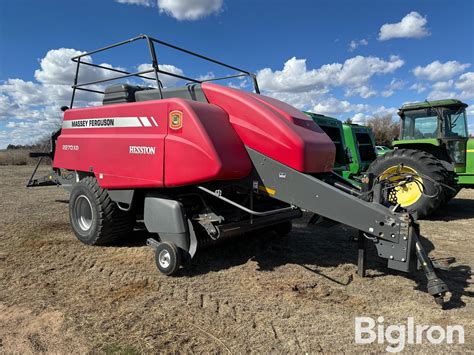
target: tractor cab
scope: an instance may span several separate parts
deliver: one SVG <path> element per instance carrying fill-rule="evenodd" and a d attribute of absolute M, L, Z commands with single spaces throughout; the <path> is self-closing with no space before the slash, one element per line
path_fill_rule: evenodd
<path fill-rule="evenodd" d="M 409 104 L 403 105 L 398 114 L 401 118 L 401 129 L 400 140 L 394 142 L 395 146 L 411 144 L 415 144 L 426 147 L 432 154 L 441 159 L 455 164 L 458 169 L 466 165 L 466 148 L 469 135 L 468 134 L 466 114 L 466 104 L 458 100 L 451 99 L 449 100 L 427 101 L 419 103 Z"/>

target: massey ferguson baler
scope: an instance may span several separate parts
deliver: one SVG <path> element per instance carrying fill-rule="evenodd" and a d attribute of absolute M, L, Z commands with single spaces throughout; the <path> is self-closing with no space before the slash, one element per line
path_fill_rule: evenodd
<path fill-rule="evenodd" d="M 260 94 L 255 75 L 245 71 L 147 36 L 141 36 L 72 58 L 77 64 L 70 108 L 65 107 L 62 129 L 52 136 L 52 152 L 45 154 L 52 158 L 53 172 L 47 179 L 30 179 L 29 186 L 59 184 L 70 191 L 69 211 L 71 224 L 75 234 L 82 243 L 93 245 L 106 244 L 131 233 L 138 220 L 156 237 L 148 239 L 148 244 L 154 248 L 157 267 L 163 274 L 172 275 L 203 246 L 229 237 L 273 229 L 279 233 L 288 233 L 291 228 L 291 220 L 301 216 L 301 210 L 307 210 L 325 218 L 351 226 L 359 230 L 359 272 L 363 277 L 365 264 L 365 243 L 368 239 L 375 244 L 379 257 L 387 259 L 389 268 L 409 272 L 417 270 L 417 260 L 428 278 L 428 292 L 441 302 L 448 286 L 435 274 L 433 264 L 420 245 L 418 224 L 410 214 L 385 207 L 384 186 L 379 183 L 373 184 L 370 176 L 366 179 L 363 192 L 355 190 L 332 172 L 335 156 L 335 146 L 314 121 L 290 105 Z M 238 74 L 212 80 L 248 77 L 253 84 L 255 94 L 164 71 L 158 66 L 155 44 L 163 45 L 233 70 Z M 151 69 L 133 73 L 91 63 L 90 55 L 138 40 L 146 40 L 151 58 Z M 84 66 L 91 66 L 118 73 L 116 77 L 79 84 L 80 69 Z M 72 108 L 77 90 L 103 93 L 103 106 Z M 154 80 L 155 88 L 118 83 L 99 90 L 103 82 L 131 77 Z M 186 86 L 177 88 L 162 88 L 160 75 L 169 75 L 189 82 Z"/>

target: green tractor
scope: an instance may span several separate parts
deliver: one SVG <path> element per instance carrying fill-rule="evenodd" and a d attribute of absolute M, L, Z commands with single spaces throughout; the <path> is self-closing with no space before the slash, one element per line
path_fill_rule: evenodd
<path fill-rule="evenodd" d="M 474 139 L 469 139 L 467 126 L 466 111 L 467 104 L 457 100 L 451 100 L 428 101 L 403 105 L 398 114 L 401 119 L 400 139 L 393 142 L 394 150 L 378 157 L 369 167 L 368 172 L 373 174 L 380 180 L 388 181 L 389 198 L 394 205 L 398 205 L 412 212 L 417 212 L 419 218 L 427 216 L 454 197 L 462 187 L 474 187 Z"/>
<path fill-rule="evenodd" d="M 343 129 L 345 142 L 347 147 L 350 151 L 352 156 L 352 161 L 349 165 L 349 170 L 342 173 L 345 178 L 350 179 L 358 183 L 363 172 L 367 170 L 370 165 L 376 158 L 375 140 L 372 129 L 370 127 L 349 123 L 343 123 Z"/>
<path fill-rule="evenodd" d="M 336 155 L 333 170 L 340 175 L 346 177 L 347 173 L 349 170 L 349 165 L 352 161 L 352 153 L 350 149 L 346 146 L 344 135 L 342 122 L 338 119 L 319 114 L 308 112 L 303 112 L 308 116 L 314 120 L 324 131 L 331 139 L 335 145 L 336 149 Z"/>
<path fill-rule="evenodd" d="M 360 186 L 360 181 L 361 173 L 365 171 L 376 157 L 375 144 L 374 137 L 371 128 L 354 124 L 343 123 L 338 119 L 319 114 L 308 112 L 304 113 L 312 118 L 325 132 L 329 136 L 336 146 L 336 157 L 334 167 L 334 171 L 356 186 Z"/>

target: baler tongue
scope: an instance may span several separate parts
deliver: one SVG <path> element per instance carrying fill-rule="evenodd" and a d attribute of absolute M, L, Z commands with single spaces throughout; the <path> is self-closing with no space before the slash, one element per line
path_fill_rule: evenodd
<path fill-rule="evenodd" d="M 434 297 L 437 303 L 443 303 L 443 298 L 448 289 L 447 285 L 437 276 L 432 262 L 428 257 L 419 239 L 419 227 L 415 219 L 409 213 L 398 213 L 384 206 L 384 191 L 383 186 L 379 184 L 373 185 L 366 182 L 363 192 L 353 189 L 353 193 L 347 193 L 350 188 L 335 174 L 316 175 L 299 172 L 252 149 L 247 148 L 255 169 L 255 179 L 253 184 L 260 190 L 269 190 L 273 193 L 272 197 L 300 207 L 317 215 L 355 228 L 359 230 L 359 276 L 365 276 L 365 246 L 366 240 L 370 240 L 376 245 L 378 256 L 387 259 L 389 268 L 405 272 L 414 272 L 417 268 L 417 261 L 422 268 L 428 280 L 428 293 Z"/>

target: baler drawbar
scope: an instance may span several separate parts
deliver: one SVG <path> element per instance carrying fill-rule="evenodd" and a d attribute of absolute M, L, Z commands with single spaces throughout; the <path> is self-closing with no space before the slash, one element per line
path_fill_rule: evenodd
<path fill-rule="evenodd" d="M 290 232 L 292 219 L 300 217 L 303 210 L 359 230 L 359 275 L 365 275 L 365 246 L 367 241 L 373 242 L 380 257 L 388 260 L 388 268 L 413 273 L 420 264 L 427 277 L 429 293 L 441 304 L 448 287 L 437 275 L 419 240 L 419 227 L 414 216 L 399 208 L 386 208 L 386 190 L 381 182 L 374 183 L 371 175 L 365 176 L 362 192 L 354 188 L 332 171 L 335 157 L 335 145 L 315 122 L 295 108 L 278 100 L 260 94 L 256 76 L 249 72 L 145 35 L 140 36 L 74 57 L 76 68 L 70 107 L 65 107 L 62 129 L 53 135 L 51 147 L 52 172 L 47 179 L 30 179 L 28 186 L 61 185 L 70 192 L 69 215 L 74 233 L 81 242 L 92 245 L 107 244 L 130 233 L 138 221 L 143 223 L 147 230 L 155 235 L 146 242 L 154 248 L 157 267 L 163 274 L 172 275 L 203 246 L 231 237 L 268 230 L 284 234 Z M 170 72 L 158 65 L 155 45 L 161 45 L 237 72 L 229 76 L 202 80 Z M 146 41 L 152 64 L 145 70 L 132 72 L 92 63 L 91 55 L 141 40 Z M 79 108 L 72 108 L 79 90 L 103 96 L 102 105 Z M 81 83 L 78 76 L 89 67 L 117 73 L 104 79 Z M 253 86 L 254 93 L 212 83 L 217 80 L 234 80 L 245 77 Z M 105 81 L 139 78 L 151 82 L 153 86 L 116 84 L 103 88 Z M 188 83 L 184 87 L 164 88 L 160 79 L 167 75 Z"/>

